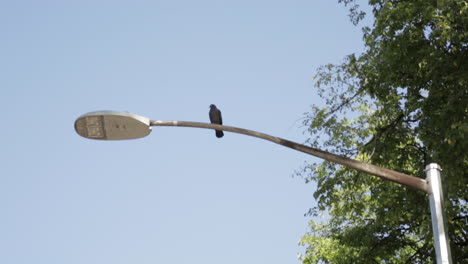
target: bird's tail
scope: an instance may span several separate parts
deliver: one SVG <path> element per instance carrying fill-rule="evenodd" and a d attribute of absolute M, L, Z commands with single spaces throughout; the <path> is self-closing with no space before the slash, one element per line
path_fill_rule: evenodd
<path fill-rule="evenodd" d="M 216 137 L 219 138 L 223 137 L 224 135 L 223 131 L 219 130 L 216 130 Z"/>

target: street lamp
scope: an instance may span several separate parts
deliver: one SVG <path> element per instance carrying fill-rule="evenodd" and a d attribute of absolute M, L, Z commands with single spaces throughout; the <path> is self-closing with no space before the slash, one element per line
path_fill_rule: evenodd
<path fill-rule="evenodd" d="M 431 217 L 434 236 L 437 262 L 439 264 L 452 263 L 443 204 L 443 197 L 440 174 L 441 168 L 436 164 L 430 164 L 426 166 L 426 180 L 399 172 L 383 168 L 367 163 L 334 154 L 277 137 L 255 131 L 234 127 L 215 124 L 197 122 L 177 121 L 154 121 L 145 117 L 125 112 L 107 111 L 99 111 L 85 114 L 79 117 L 75 122 L 75 129 L 78 134 L 86 138 L 98 140 L 123 140 L 140 138 L 148 135 L 151 131 L 151 126 L 169 126 L 192 127 L 220 130 L 243 134 L 256 137 L 324 159 L 371 175 L 377 176 L 385 180 L 394 182 L 428 194 L 430 203 Z"/>

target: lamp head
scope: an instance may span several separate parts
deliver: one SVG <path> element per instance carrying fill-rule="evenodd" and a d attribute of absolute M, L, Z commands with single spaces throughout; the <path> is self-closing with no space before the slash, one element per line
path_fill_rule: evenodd
<path fill-rule="evenodd" d="M 108 111 L 97 111 L 88 113 L 81 116 L 75 121 L 75 130 L 79 135 L 89 139 L 102 140 L 123 140 L 140 138 L 146 136 L 151 132 L 150 121 L 148 118 L 124 112 Z"/>

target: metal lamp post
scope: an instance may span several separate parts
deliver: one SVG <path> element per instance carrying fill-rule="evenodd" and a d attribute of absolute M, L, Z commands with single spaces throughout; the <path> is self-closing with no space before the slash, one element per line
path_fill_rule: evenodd
<path fill-rule="evenodd" d="M 440 264 L 452 263 L 445 216 L 443 205 L 443 197 L 440 174 L 441 168 L 436 164 L 429 164 L 426 168 L 426 180 L 399 172 L 383 168 L 367 163 L 344 157 L 277 137 L 255 131 L 234 127 L 207 123 L 180 121 L 154 121 L 142 116 L 131 114 L 126 112 L 106 111 L 99 111 L 85 114 L 79 117 L 75 122 L 75 129 L 78 134 L 86 138 L 98 140 L 121 140 L 134 139 L 144 137 L 151 133 L 151 126 L 169 126 L 192 127 L 221 130 L 252 136 L 273 142 L 283 146 L 315 156 L 371 175 L 377 176 L 385 180 L 390 181 L 427 193 L 429 197 L 432 224 L 435 244 L 437 263 Z"/>

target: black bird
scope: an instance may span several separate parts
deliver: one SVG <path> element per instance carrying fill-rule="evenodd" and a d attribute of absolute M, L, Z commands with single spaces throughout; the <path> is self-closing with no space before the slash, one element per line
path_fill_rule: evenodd
<path fill-rule="evenodd" d="M 222 125 L 222 120 L 221 111 L 213 104 L 211 104 L 210 107 L 209 115 L 210 121 L 213 124 L 217 124 Z M 224 133 L 220 130 L 216 130 L 216 137 L 219 138 L 223 137 Z"/>

